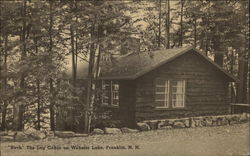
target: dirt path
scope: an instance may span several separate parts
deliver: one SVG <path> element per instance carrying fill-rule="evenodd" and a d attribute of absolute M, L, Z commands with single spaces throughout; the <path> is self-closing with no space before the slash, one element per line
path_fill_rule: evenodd
<path fill-rule="evenodd" d="M 149 156 L 153 155 L 158 156 L 221 156 L 235 156 L 250 155 L 250 150 L 249 123 L 230 126 L 210 127 L 184 129 L 166 130 L 161 130 L 145 132 L 133 134 L 107 135 L 92 136 L 81 138 L 61 139 L 57 139 L 49 141 L 41 141 L 17 143 L 1 143 L 1 156 L 8 156 L 17 155 L 21 156 L 34 155 L 43 155 L 41 156 L 54 155 L 61 156 L 65 155 L 69 156 L 73 155 L 86 156 L 113 156 L 117 155 L 122 156 Z M 75 148 L 80 146 L 82 149 L 72 149 L 74 145 Z M 14 148 L 18 149 L 10 149 Z"/>

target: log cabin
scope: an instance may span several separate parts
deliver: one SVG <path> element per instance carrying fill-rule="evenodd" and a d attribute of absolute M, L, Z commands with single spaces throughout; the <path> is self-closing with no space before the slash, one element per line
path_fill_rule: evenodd
<path fill-rule="evenodd" d="M 145 120 L 158 119 L 175 118 L 196 116 L 211 115 L 228 114 L 230 106 L 229 101 L 229 83 L 236 81 L 236 78 L 227 72 L 198 50 L 192 47 L 181 47 L 183 48 L 168 49 L 150 52 L 144 52 L 132 53 L 118 58 L 110 64 L 103 67 L 99 78 L 103 94 L 101 100 L 102 106 L 110 108 L 114 113 L 117 119 L 121 120 L 126 127 L 135 127 L 136 122 Z M 82 78 L 84 76 L 79 73 Z"/>

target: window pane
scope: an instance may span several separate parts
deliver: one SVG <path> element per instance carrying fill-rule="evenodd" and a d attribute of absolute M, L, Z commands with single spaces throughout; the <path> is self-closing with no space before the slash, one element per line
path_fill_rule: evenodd
<path fill-rule="evenodd" d="M 171 82 L 172 86 L 179 87 L 183 87 L 184 85 L 184 80 L 172 80 Z"/>
<path fill-rule="evenodd" d="M 119 99 L 119 93 L 117 92 L 112 92 L 112 95 L 113 99 Z"/>
<path fill-rule="evenodd" d="M 175 107 L 176 107 L 176 101 L 174 100 L 172 100 L 172 106 Z"/>
<path fill-rule="evenodd" d="M 159 99 L 165 100 L 165 95 L 163 94 L 156 94 L 155 97 L 156 100 Z"/>
<path fill-rule="evenodd" d="M 103 99 L 107 99 L 108 101 L 109 97 L 109 94 L 107 92 L 103 92 L 102 97 Z"/>
<path fill-rule="evenodd" d="M 110 88 L 110 82 L 108 81 L 102 81 L 102 89 L 105 90 L 111 89 Z"/>
<path fill-rule="evenodd" d="M 175 107 L 184 107 L 184 103 L 181 99 L 180 101 L 176 101 L 175 103 Z"/>
<path fill-rule="evenodd" d="M 112 90 L 117 91 L 119 90 L 119 85 L 117 84 L 113 84 L 112 86 Z"/>
<path fill-rule="evenodd" d="M 102 104 L 108 104 L 110 102 L 109 93 L 107 91 L 103 91 L 105 92 L 102 92 Z"/>
<path fill-rule="evenodd" d="M 172 86 L 172 92 L 175 93 L 176 93 L 177 89 L 175 86 Z"/>
<path fill-rule="evenodd" d="M 185 89 L 185 81 L 183 80 L 173 80 L 172 82 L 171 80 L 172 92 L 172 96 L 171 94 L 172 100 L 172 106 L 173 108 L 178 107 L 184 107 L 184 103 Z"/>
<path fill-rule="evenodd" d="M 178 87 L 177 89 L 177 93 L 184 93 L 184 86 L 182 87 Z"/>
<path fill-rule="evenodd" d="M 184 93 L 184 88 L 182 87 L 172 87 L 172 92 L 175 93 L 182 93 L 180 94 Z"/>
<path fill-rule="evenodd" d="M 180 95 L 178 94 L 173 96 L 176 98 L 172 98 L 172 103 L 173 107 L 183 107 L 184 106 L 184 102 L 183 99 L 184 101 L 183 96 L 185 95 Z"/>
<path fill-rule="evenodd" d="M 156 87 L 156 92 L 161 92 L 165 93 L 165 87 Z"/>
<path fill-rule="evenodd" d="M 172 101 L 176 100 L 176 94 L 172 94 Z"/>
<path fill-rule="evenodd" d="M 177 81 L 177 86 L 179 87 L 183 87 L 184 85 L 184 81 L 182 79 L 181 81 Z"/>
<path fill-rule="evenodd" d="M 183 94 L 172 94 L 172 100 L 183 100 Z"/>
<path fill-rule="evenodd" d="M 182 100 L 183 98 L 183 94 L 172 94 L 172 99 L 175 100 Z"/>
<path fill-rule="evenodd" d="M 113 101 L 112 105 L 119 105 L 119 100 L 117 99 L 113 99 Z"/>

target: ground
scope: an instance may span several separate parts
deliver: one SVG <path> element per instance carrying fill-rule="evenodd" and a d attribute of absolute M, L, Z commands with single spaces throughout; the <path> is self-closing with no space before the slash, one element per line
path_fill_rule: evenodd
<path fill-rule="evenodd" d="M 123 156 L 149 156 L 153 155 L 158 156 L 212 156 L 235 156 L 250 155 L 250 148 L 249 141 L 250 143 L 249 130 L 249 123 L 245 123 L 243 124 L 239 124 L 227 126 L 209 127 L 165 130 L 159 130 L 144 132 L 129 134 L 105 135 L 100 135 L 78 138 L 63 139 L 59 138 L 48 141 L 49 140 L 35 141 L 29 142 L 1 143 L 1 156 L 7 156 L 18 155 L 22 156 L 33 155 L 41 155 L 45 156 L 50 155 L 56 155 L 60 156 L 67 155 L 69 156 L 74 155 L 89 156 L 87 155 L 98 156 L 112 156 L 116 155 Z M 72 149 L 72 146 L 81 146 L 83 149 Z M 14 147 L 22 149 L 10 149 Z M 64 147 L 68 148 L 70 149 L 64 149 Z M 120 149 L 113 149 L 118 148 Z"/>

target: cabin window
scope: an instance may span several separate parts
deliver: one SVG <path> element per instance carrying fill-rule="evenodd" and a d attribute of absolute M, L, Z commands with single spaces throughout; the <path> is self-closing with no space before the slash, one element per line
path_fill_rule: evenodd
<path fill-rule="evenodd" d="M 156 106 L 157 107 L 161 108 L 160 107 L 168 108 L 169 106 L 169 84 L 170 84 L 168 80 L 158 79 L 156 81 L 156 92 L 155 96 Z"/>
<path fill-rule="evenodd" d="M 118 106 L 119 104 L 119 84 L 115 81 L 102 81 L 102 104 L 107 105 Z"/>
<path fill-rule="evenodd" d="M 185 103 L 185 80 L 173 80 L 157 79 L 156 82 L 155 94 L 155 98 L 156 108 L 183 108 Z"/>

